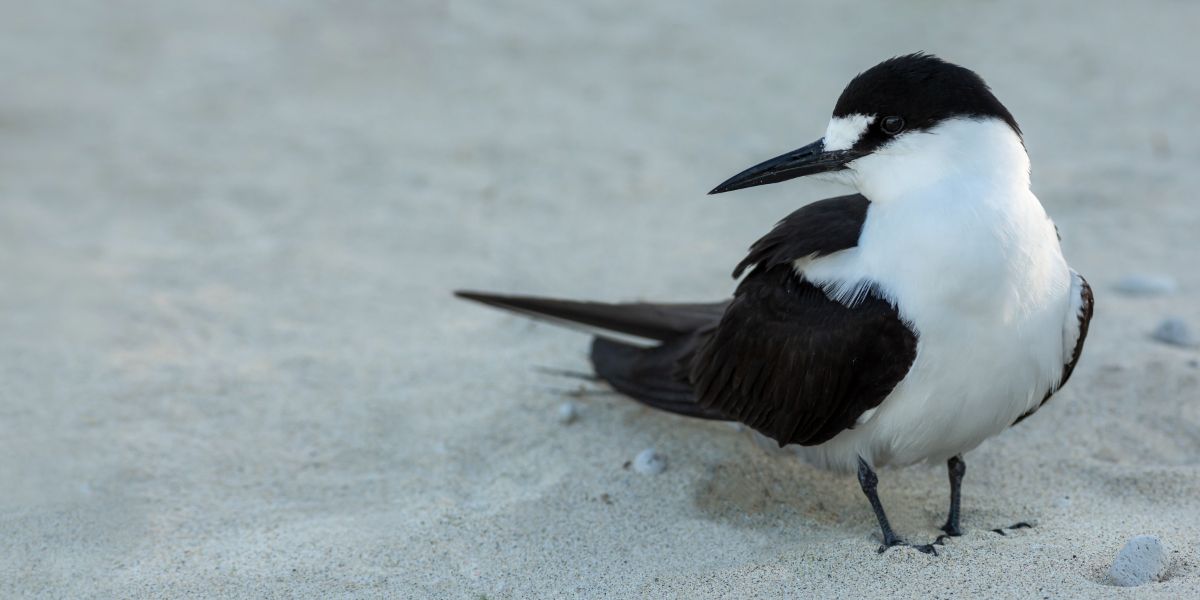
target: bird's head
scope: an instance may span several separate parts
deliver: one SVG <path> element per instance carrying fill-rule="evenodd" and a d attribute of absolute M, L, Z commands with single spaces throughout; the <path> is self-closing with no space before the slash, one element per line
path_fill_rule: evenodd
<path fill-rule="evenodd" d="M 1028 165 L 1018 125 L 1008 110 L 998 101 L 981 77 L 972 71 L 927 54 L 919 53 L 889 59 L 856 76 L 845 88 L 837 102 L 824 136 L 813 143 L 746 169 L 710 191 L 714 194 L 783 181 L 803 176 L 825 174 L 853 184 L 874 200 L 887 193 L 881 188 L 895 189 L 927 184 L 932 179 L 974 166 L 1022 171 L 1027 183 Z"/>

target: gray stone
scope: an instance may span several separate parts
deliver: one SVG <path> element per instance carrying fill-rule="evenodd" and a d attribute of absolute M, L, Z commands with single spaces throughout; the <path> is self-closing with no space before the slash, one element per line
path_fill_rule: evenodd
<path fill-rule="evenodd" d="M 558 408 L 558 421 L 564 425 L 573 423 L 578 417 L 578 411 L 573 402 L 565 402 Z"/>
<path fill-rule="evenodd" d="M 1166 576 L 1169 565 L 1169 553 L 1159 538 L 1149 535 L 1139 535 L 1130 540 L 1118 553 L 1109 571 L 1109 581 L 1113 586 L 1132 587 L 1161 580 Z"/>
<path fill-rule="evenodd" d="M 665 471 L 667 464 L 666 457 L 657 453 L 654 448 L 647 448 L 638 454 L 633 462 L 633 467 L 638 473 L 650 475 L 656 475 Z"/>
<path fill-rule="evenodd" d="M 1175 292 L 1178 286 L 1175 280 L 1167 274 L 1132 273 L 1126 275 L 1119 280 L 1115 287 L 1116 291 L 1131 296 L 1150 296 L 1170 294 Z"/>
<path fill-rule="evenodd" d="M 1196 337 L 1187 322 L 1177 317 L 1171 317 L 1163 320 L 1151 334 L 1152 338 L 1158 341 L 1175 346 L 1192 348 L 1200 345 L 1200 341 Z"/>

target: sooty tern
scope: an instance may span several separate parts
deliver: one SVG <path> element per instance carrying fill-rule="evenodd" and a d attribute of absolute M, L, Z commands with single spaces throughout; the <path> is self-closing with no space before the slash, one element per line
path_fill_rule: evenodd
<path fill-rule="evenodd" d="M 947 462 L 951 487 L 950 513 L 942 529 L 948 537 L 960 535 L 960 486 L 966 468 L 961 455 L 1038 410 L 1068 379 L 1082 351 L 1093 307 L 1091 288 L 1064 260 L 1056 228 L 1030 189 L 1028 157 L 1017 122 L 975 72 L 924 53 L 889 59 L 855 77 L 841 93 L 822 139 L 750 168 L 718 185 L 713 194 L 818 174 L 850 184 L 859 193 L 813 202 L 790 214 L 753 245 L 733 273 L 742 279 L 730 301 L 710 304 L 606 304 L 460 291 L 458 296 L 536 317 L 601 331 L 590 349 L 595 373 L 615 389 L 649 406 L 688 416 L 741 422 L 821 467 L 856 472 L 878 520 L 885 548 L 905 543 L 892 531 L 877 494 L 874 467 L 940 460 Z M 624 335 L 649 340 L 650 346 L 630 344 Z"/>

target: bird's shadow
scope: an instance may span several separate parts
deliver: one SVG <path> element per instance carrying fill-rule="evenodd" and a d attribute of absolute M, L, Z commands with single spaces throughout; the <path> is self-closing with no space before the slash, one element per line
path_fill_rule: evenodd
<path fill-rule="evenodd" d="M 774 456 L 755 448 L 749 448 L 736 457 L 708 466 L 704 475 L 692 485 L 693 504 L 704 519 L 737 527 L 756 529 L 792 523 L 799 519 L 816 526 L 836 526 L 846 520 L 867 516 L 856 480 L 846 475 L 821 471 L 790 456 Z"/>

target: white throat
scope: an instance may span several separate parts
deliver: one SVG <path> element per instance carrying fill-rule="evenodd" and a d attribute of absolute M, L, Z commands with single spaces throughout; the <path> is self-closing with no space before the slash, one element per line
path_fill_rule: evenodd
<path fill-rule="evenodd" d="M 987 302 L 996 318 L 1007 318 L 1049 295 L 1059 294 L 1069 282 L 1054 226 L 1029 187 L 1029 158 L 1019 138 L 1006 123 L 997 119 L 950 119 L 928 131 L 913 131 L 897 137 L 871 154 L 850 163 L 845 178 L 872 202 L 857 247 L 809 265 L 799 265 L 810 279 L 824 283 L 840 300 L 853 302 L 868 283 L 883 284 L 883 292 L 892 299 L 921 298 L 932 307 L 954 305 L 981 307 Z"/>

